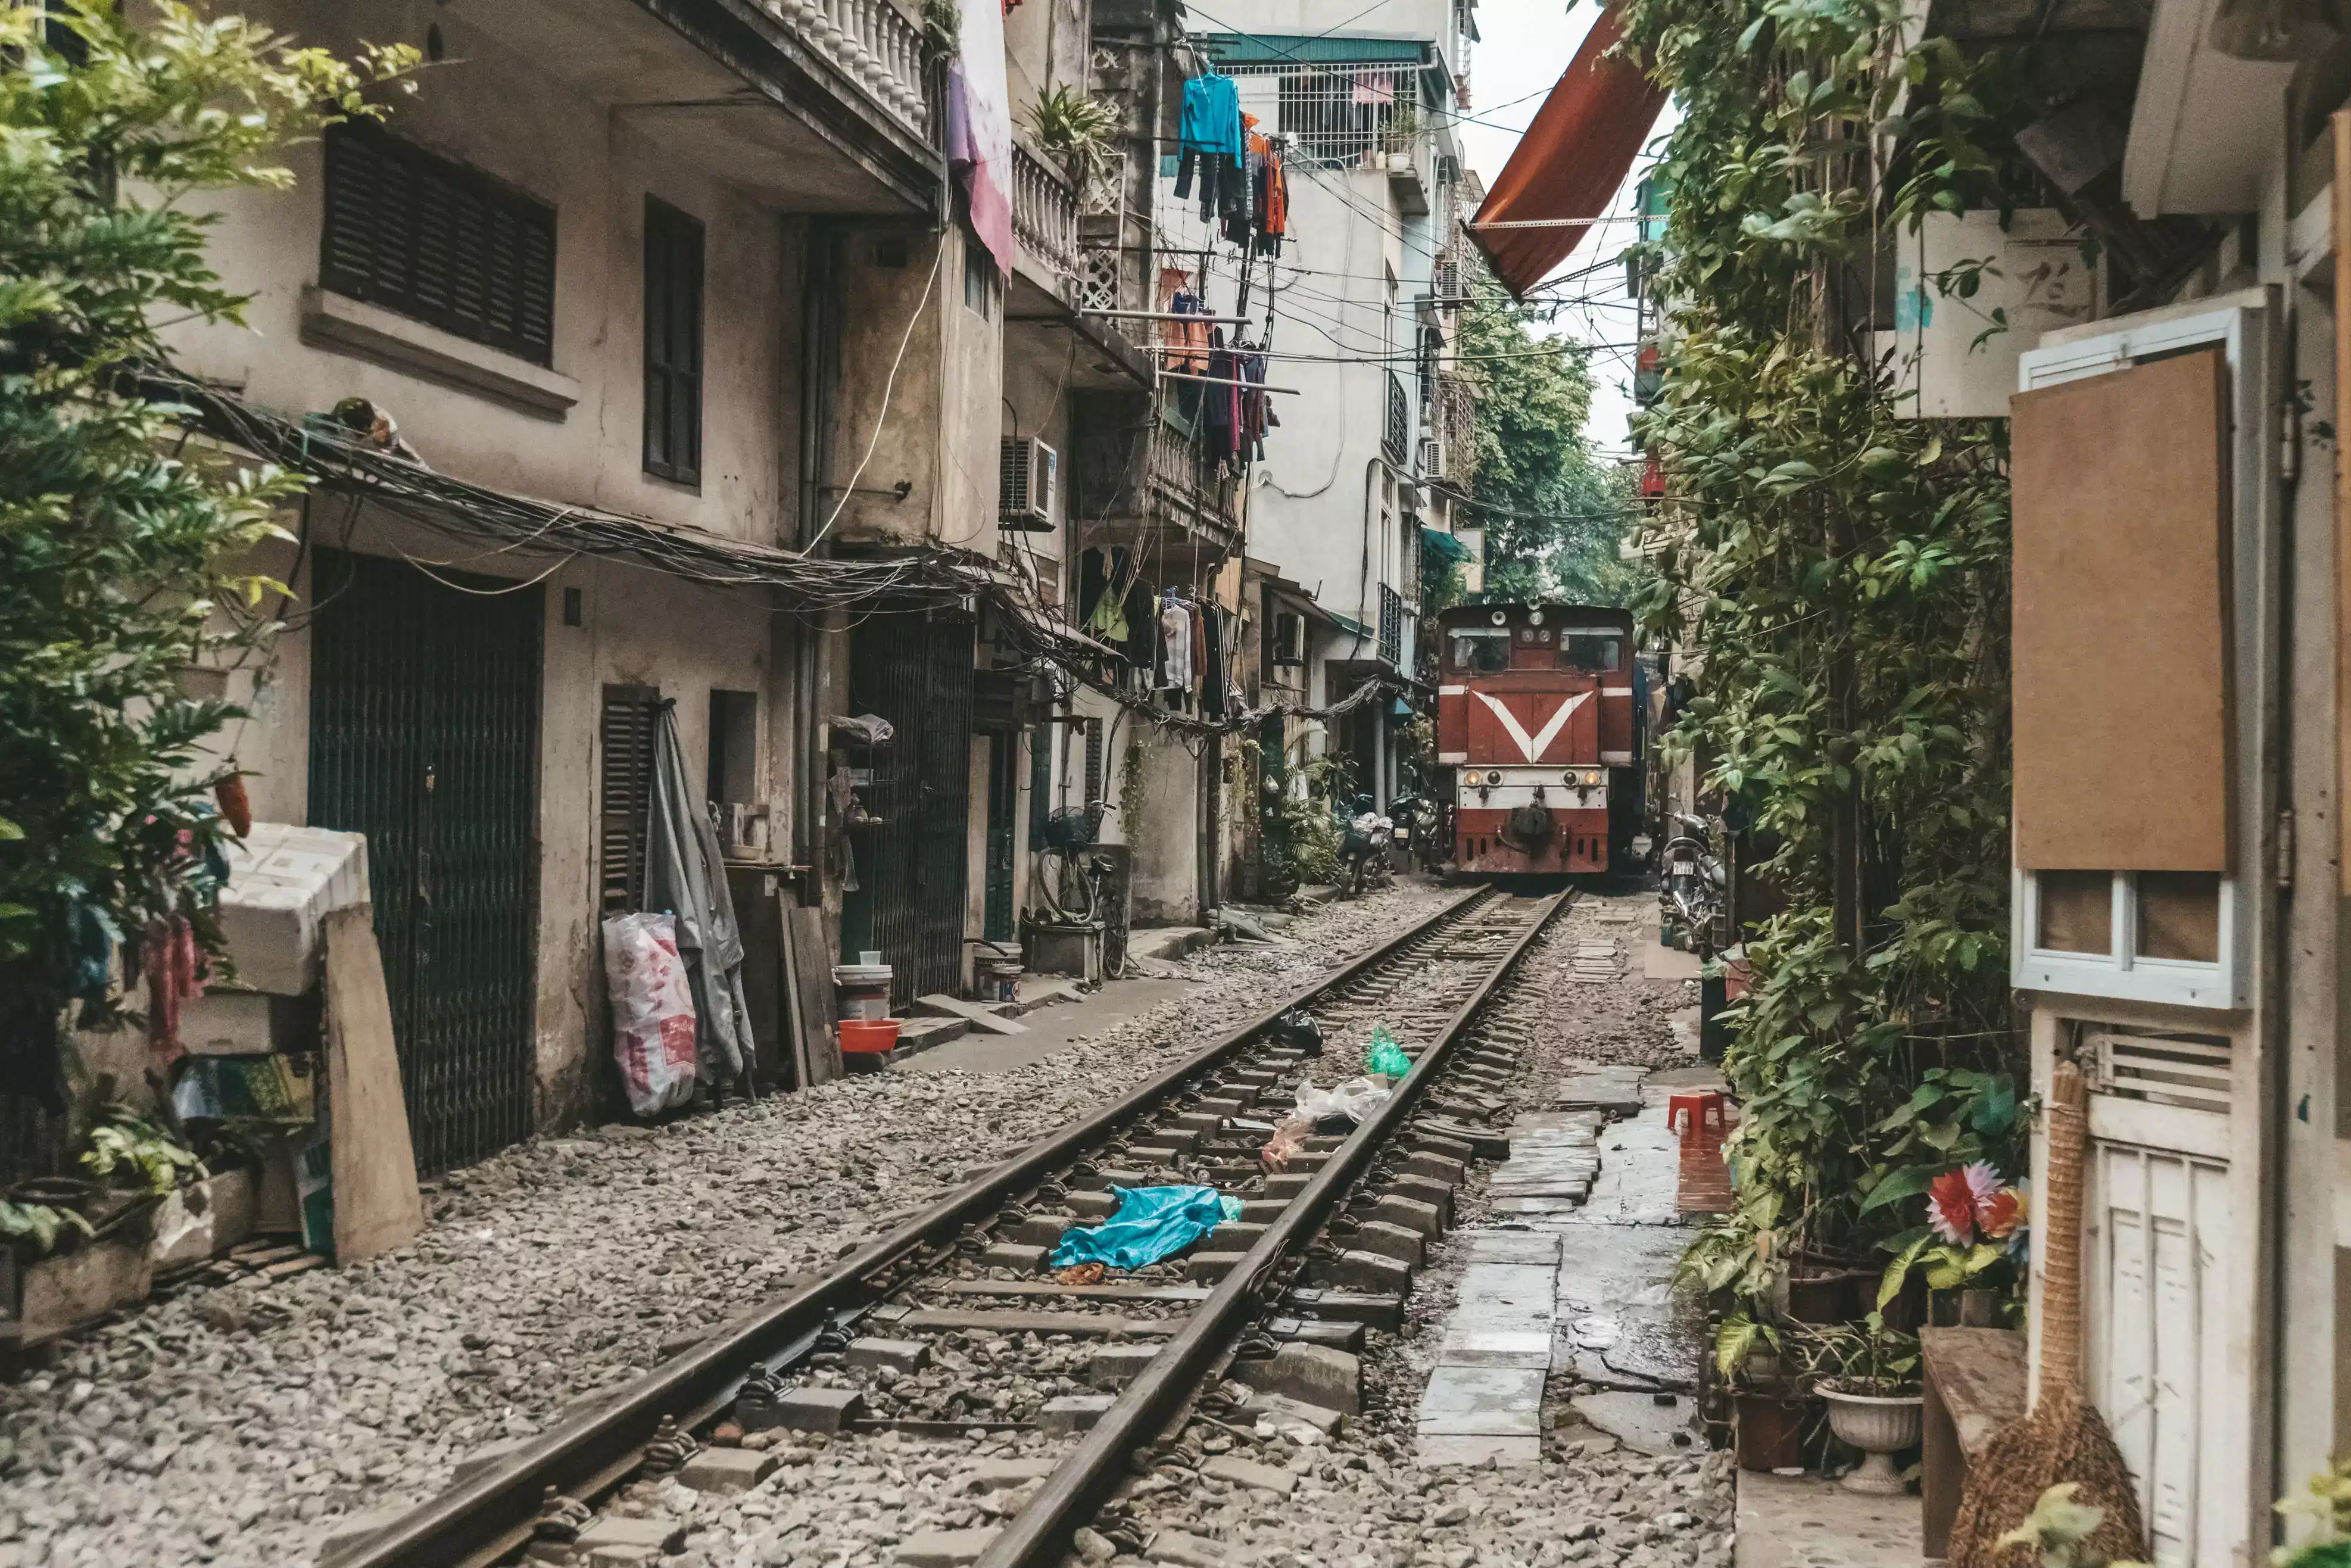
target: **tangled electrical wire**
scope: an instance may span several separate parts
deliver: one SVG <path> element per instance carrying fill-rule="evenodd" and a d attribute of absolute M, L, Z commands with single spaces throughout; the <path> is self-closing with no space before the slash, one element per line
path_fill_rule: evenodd
<path fill-rule="evenodd" d="M 930 549 L 886 558 L 814 557 L 590 507 L 513 495 L 442 475 L 342 425 L 317 419 L 292 420 L 173 369 L 152 366 L 141 377 L 144 395 L 186 408 L 192 430 L 311 478 L 320 488 L 352 497 L 344 542 L 362 501 L 496 555 L 517 549 L 559 556 L 556 568 L 579 556 L 619 561 L 714 587 L 770 589 L 783 609 L 804 614 L 842 610 L 914 612 L 984 601 L 998 610 L 1029 673 L 1058 675 L 1057 687 L 1084 686 L 1158 727 L 1197 738 L 1240 732 L 1278 713 L 1314 720 L 1335 719 L 1381 695 L 1409 691 L 1408 683 L 1389 674 L 1374 677 L 1327 708 L 1269 704 L 1211 719 L 1176 712 L 1127 688 L 1107 667 L 1125 656 L 1063 624 L 1022 591 L 1024 586 L 970 552 Z M 420 571 L 448 565 L 460 562 L 411 559 Z M 552 573 L 552 569 L 510 586 L 523 588 Z"/>
<path fill-rule="evenodd" d="M 321 488 L 354 496 L 395 515 L 496 554 L 521 548 L 535 555 L 585 556 L 622 562 L 714 587 L 770 589 L 789 610 L 808 612 L 874 607 L 885 596 L 909 611 L 954 604 L 987 589 L 989 578 L 944 552 L 927 551 L 883 559 L 817 557 L 574 504 L 562 504 L 495 490 L 439 473 L 368 441 L 360 433 L 319 420 L 293 421 L 177 371 L 157 371 L 144 378 L 149 394 L 189 408 L 195 430 L 313 479 Z M 453 562 L 419 562 L 420 570 Z"/>

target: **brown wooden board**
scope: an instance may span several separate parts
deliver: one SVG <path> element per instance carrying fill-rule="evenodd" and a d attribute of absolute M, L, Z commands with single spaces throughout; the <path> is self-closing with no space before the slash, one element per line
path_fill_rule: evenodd
<path fill-rule="evenodd" d="M 815 1081 L 808 1032 L 800 1008 L 800 991 L 795 942 L 789 915 L 796 903 L 789 890 L 780 887 L 773 903 L 779 940 L 779 1016 L 783 1022 L 791 1066 L 791 1089 L 809 1088 Z"/>
<path fill-rule="evenodd" d="M 2016 395 L 2011 403 L 2014 579 L 2012 623 L 2015 842 L 2019 864 L 2027 869 L 2228 871 L 2227 365 L 2217 347 Z"/>
<path fill-rule="evenodd" d="M 383 969 L 369 904 L 330 911 L 326 917 L 325 1022 L 336 1260 L 343 1265 L 394 1249 L 422 1232 L 423 1217 Z"/>
<path fill-rule="evenodd" d="M 795 905 L 787 910 L 799 1022 L 810 1064 L 809 1084 L 820 1084 L 840 1078 L 843 1071 L 833 1015 L 833 992 L 829 949 L 823 936 L 820 910 Z"/>
<path fill-rule="evenodd" d="M 782 906 L 776 894 L 782 880 L 770 867 L 729 862 L 725 870 L 744 951 L 741 978 L 755 1047 L 747 1063 L 756 1092 L 789 1086 L 790 1052 L 786 1044 L 792 1031 L 783 1014 L 789 994 L 783 983 Z"/>

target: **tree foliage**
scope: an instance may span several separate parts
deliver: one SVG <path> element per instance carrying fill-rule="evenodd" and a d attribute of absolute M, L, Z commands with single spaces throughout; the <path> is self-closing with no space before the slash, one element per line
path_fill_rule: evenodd
<path fill-rule="evenodd" d="M 402 77 L 415 62 L 411 50 L 373 49 L 357 68 L 237 17 L 214 18 L 170 0 L 142 7 L 136 27 L 104 0 L 54 0 L 0 11 L 0 1086 L 56 1098 L 54 1040 L 61 1011 L 78 994 L 97 1024 L 120 1007 L 104 990 L 104 945 L 181 915 L 209 935 L 204 862 L 225 828 L 208 808 L 197 747 L 233 710 L 182 695 L 182 673 L 268 629 L 259 607 L 283 589 L 237 564 L 251 548 L 279 531 L 272 517 L 298 482 L 269 467 L 239 467 L 189 442 L 181 409 L 151 392 L 162 354 L 157 329 L 173 320 L 238 321 L 245 300 L 209 267 L 204 243 L 216 216 L 187 204 L 195 193 L 290 184 L 280 150 L 339 117 L 376 112 L 362 96 L 371 82 Z"/>
<path fill-rule="evenodd" d="M 1747 1112 L 1737 1137 L 1742 1204 L 1693 1249 L 1689 1265 L 1708 1284 L 1759 1293 L 1802 1249 L 1902 1251 L 1919 1235 L 1917 1197 L 1933 1173 L 1979 1158 L 2013 1174 L 2022 1137 L 2007 981 L 2008 497 L 2004 423 L 1906 419 L 1870 350 L 1864 291 L 1882 231 L 1929 211 L 2008 205 L 2021 181 L 2002 151 L 2014 101 L 2007 61 L 1964 58 L 1943 39 L 1905 45 L 1892 0 L 1630 0 L 1627 35 L 1684 107 L 1658 170 L 1671 209 L 1656 259 L 1669 323 L 1662 398 L 1639 430 L 1665 456 L 1669 498 L 1660 578 L 1637 603 L 1647 626 L 1704 653 L 1698 692 L 1672 743 L 1695 754 L 1788 904 L 1747 947 L 1756 982 L 1734 1017 L 1725 1069 Z M 1857 847 L 1857 939 L 1835 919 L 1839 818 Z"/>
<path fill-rule="evenodd" d="M 1513 300 L 1489 275 L 1474 268 L 1475 279 L 1463 313 L 1458 354 L 1475 386 L 1473 506 L 1468 517 L 1486 530 L 1485 597 L 1499 601 L 1560 599 L 1592 604 L 1622 605 L 1640 578 L 1617 554 L 1633 516 L 1628 486 L 1623 476 L 1593 455 L 1587 430 L 1593 387 L 1587 349 L 1534 332 L 1534 314 Z"/>

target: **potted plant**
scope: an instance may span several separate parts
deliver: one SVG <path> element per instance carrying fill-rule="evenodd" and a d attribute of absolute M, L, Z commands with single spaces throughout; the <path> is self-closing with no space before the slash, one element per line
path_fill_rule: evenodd
<path fill-rule="evenodd" d="M 1831 1427 L 1836 1437 L 1864 1453 L 1863 1464 L 1839 1483 L 1849 1490 L 1874 1495 L 1898 1495 L 1907 1490 L 1907 1480 L 1894 1469 L 1892 1455 L 1920 1442 L 1923 1420 L 1923 1396 L 1918 1381 L 1919 1354 L 1916 1338 L 1887 1328 L 1880 1312 L 1873 1312 L 1857 1323 L 1809 1331 L 1806 1342 L 1815 1373 L 1827 1372 L 1815 1387 L 1827 1405 Z"/>

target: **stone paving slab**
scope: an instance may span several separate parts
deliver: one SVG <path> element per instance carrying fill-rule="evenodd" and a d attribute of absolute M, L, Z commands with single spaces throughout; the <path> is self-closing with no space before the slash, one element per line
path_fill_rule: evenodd
<path fill-rule="evenodd" d="M 1472 1232 L 1468 1238 L 1468 1261 L 1472 1264 L 1518 1264 L 1555 1266 L 1561 1258 L 1561 1239 L 1555 1232 L 1496 1230 Z"/>
<path fill-rule="evenodd" d="M 1676 1396 L 1660 1404 L 1657 1396 L 1639 1392 L 1604 1392 L 1579 1396 L 1570 1403 L 1574 1410 L 1584 1421 L 1637 1451 L 1656 1457 L 1697 1450 L 1693 1427 L 1694 1401 L 1688 1396 Z"/>
<path fill-rule="evenodd" d="M 1545 1374 L 1534 1369 L 1468 1367 L 1441 1365 L 1434 1369 L 1421 1402 L 1418 1429 L 1421 1436 L 1538 1437 Z"/>
<path fill-rule="evenodd" d="M 1895 1568 L 1921 1562 L 1922 1531 L 1921 1500 L 1917 1496 L 1879 1497 L 1853 1493 L 1819 1476 L 1784 1477 L 1770 1473 L 1740 1472 L 1738 1477 L 1735 1568 Z"/>

